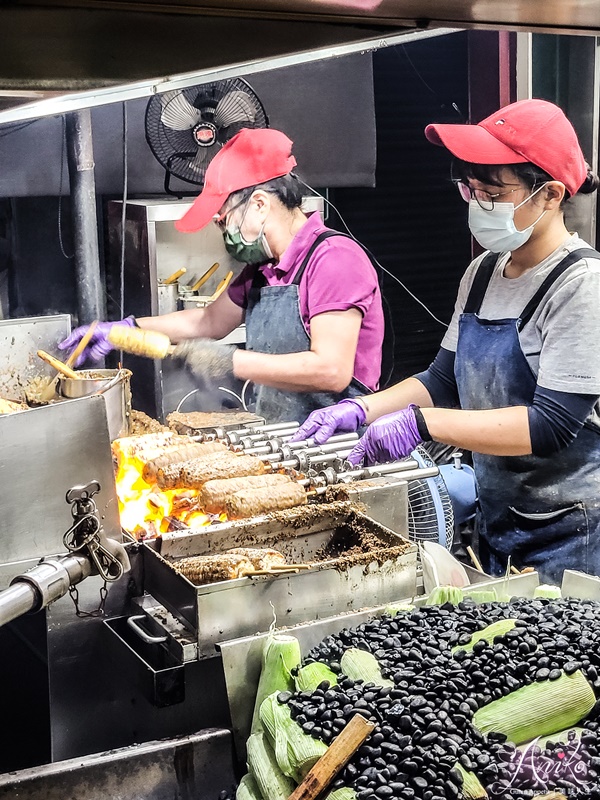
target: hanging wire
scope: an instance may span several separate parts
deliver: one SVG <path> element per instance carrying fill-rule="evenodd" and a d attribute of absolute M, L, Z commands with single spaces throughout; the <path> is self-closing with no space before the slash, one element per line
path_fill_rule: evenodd
<path fill-rule="evenodd" d="M 70 255 L 65 251 L 62 228 L 62 208 L 63 186 L 64 162 L 64 157 L 66 150 L 66 118 L 63 114 L 61 118 L 62 122 L 61 151 L 59 188 L 58 207 L 58 234 L 59 246 L 62 254 L 65 259 L 74 259 L 74 253 Z"/>
<path fill-rule="evenodd" d="M 123 185 L 122 204 L 121 227 L 121 246 L 120 269 L 120 306 L 121 318 L 125 317 L 124 308 L 125 280 L 125 240 L 126 208 L 128 192 L 128 128 L 127 107 L 125 101 L 122 104 L 122 126 L 123 148 Z"/>
<path fill-rule="evenodd" d="M 449 325 L 440 319 L 428 308 L 426 304 L 422 301 L 394 274 L 382 265 L 369 249 L 356 238 L 352 232 L 339 211 L 333 203 L 326 197 L 310 186 L 302 178 L 297 179 L 317 196 L 321 196 L 325 201 L 336 213 L 351 238 L 361 246 L 383 272 L 397 282 L 406 292 L 415 301 L 437 322 L 445 328 Z"/>

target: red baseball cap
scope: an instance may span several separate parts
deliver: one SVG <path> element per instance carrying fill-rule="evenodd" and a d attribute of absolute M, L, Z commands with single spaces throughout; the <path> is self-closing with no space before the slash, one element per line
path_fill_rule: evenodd
<path fill-rule="evenodd" d="M 425 134 L 429 142 L 446 147 L 454 156 L 469 163 L 502 165 L 530 162 L 544 170 L 554 179 L 562 182 L 571 195 L 576 194 L 586 178 L 588 170 L 575 130 L 561 109 L 553 103 L 537 99 L 529 99 L 516 102 L 501 109 L 475 125 L 443 124 L 431 124 L 426 127 Z"/>
<path fill-rule="evenodd" d="M 296 165 L 296 160 L 291 154 L 292 142 L 283 132 L 273 129 L 249 129 L 245 128 L 229 140 L 211 161 L 206 172 L 203 190 L 183 217 L 174 224 L 180 232 L 195 232 L 206 226 L 214 217 L 232 193 L 288 174 Z"/>

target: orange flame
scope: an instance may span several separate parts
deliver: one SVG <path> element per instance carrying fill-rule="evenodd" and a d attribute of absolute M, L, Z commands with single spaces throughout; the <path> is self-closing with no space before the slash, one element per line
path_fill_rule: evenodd
<path fill-rule="evenodd" d="M 148 484 L 142 477 L 143 463 L 134 456 L 125 455 L 122 450 L 114 454 L 117 458 L 116 485 L 120 516 L 122 527 L 139 540 L 153 538 L 176 528 L 188 528 L 195 529 L 212 523 L 214 518 L 204 513 L 198 505 L 198 490 L 160 490 L 157 486 Z M 225 515 L 220 515 L 219 520 L 226 519 Z"/>

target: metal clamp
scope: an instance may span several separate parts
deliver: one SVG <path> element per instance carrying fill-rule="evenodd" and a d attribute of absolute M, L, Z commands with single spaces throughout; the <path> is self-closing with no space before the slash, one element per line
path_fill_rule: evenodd
<path fill-rule="evenodd" d="M 107 582 L 115 581 L 122 577 L 125 569 L 119 559 L 103 545 L 104 535 L 96 504 L 93 498 L 101 489 L 100 482 L 92 481 L 87 484 L 71 488 L 66 494 L 66 500 L 71 506 L 71 512 L 75 522 L 66 532 L 63 537 L 64 546 L 71 552 L 78 552 L 82 551 L 91 559 L 99 575 Z"/>
<path fill-rule="evenodd" d="M 137 621 L 146 619 L 146 615 L 140 615 L 132 616 L 127 618 L 127 625 L 132 630 L 145 642 L 149 644 L 159 644 L 167 641 L 167 636 L 152 636 L 145 631 L 138 625 Z"/>

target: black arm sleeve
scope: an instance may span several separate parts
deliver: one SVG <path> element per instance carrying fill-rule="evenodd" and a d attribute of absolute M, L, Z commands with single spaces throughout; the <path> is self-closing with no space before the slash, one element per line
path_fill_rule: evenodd
<path fill-rule="evenodd" d="M 458 391 L 454 371 L 455 352 L 445 349 L 441 347 L 433 362 L 426 371 L 413 376 L 421 382 L 428 391 L 435 406 L 447 408 L 455 408 L 459 406 Z"/>
<path fill-rule="evenodd" d="M 578 394 L 556 391 L 538 386 L 534 395 L 533 404 L 528 408 L 528 412 L 532 449 L 532 453 L 537 456 L 549 456 L 561 450 L 575 439 L 598 399 L 597 395 Z"/>

